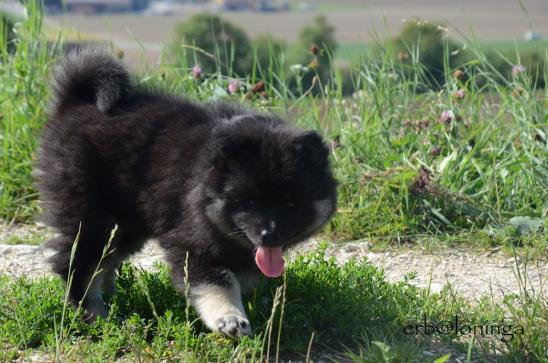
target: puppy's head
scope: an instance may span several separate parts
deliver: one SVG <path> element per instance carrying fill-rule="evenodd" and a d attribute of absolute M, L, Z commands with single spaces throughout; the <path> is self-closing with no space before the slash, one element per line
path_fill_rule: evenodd
<path fill-rule="evenodd" d="M 316 132 L 298 130 L 275 118 L 259 115 L 250 115 L 233 118 L 214 131 L 211 142 L 210 157 L 210 166 L 205 185 L 205 214 L 221 233 L 228 237 L 255 247 L 257 264 L 266 276 L 278 276 L 283 269 L 282 253 L 284 249 L 308 238 L 322 227 L 334 213 L 336 205 L 336 184 L 332 176 L 328 159 L 328 149 Z"/>

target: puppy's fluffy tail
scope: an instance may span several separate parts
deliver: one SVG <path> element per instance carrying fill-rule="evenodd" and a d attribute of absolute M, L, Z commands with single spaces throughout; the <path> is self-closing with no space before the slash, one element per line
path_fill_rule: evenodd
<path fill-rule="evenodd" d="M 55 68 L 52 81 L 54 111 L 60 111 L 68 105 L 77 104 L 95 104 L 98 110 L 102 112 L 107 112 L 114 107 L 129 90 L 131 86 L 130 77 L 123 64 L 103 51 L 96 49 L 81 49 L 70 52 Z"/>

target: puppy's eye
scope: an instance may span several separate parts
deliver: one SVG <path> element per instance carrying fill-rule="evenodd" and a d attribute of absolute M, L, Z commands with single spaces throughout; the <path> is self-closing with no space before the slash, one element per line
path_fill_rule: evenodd
<path fill-rule="evenodd" d="M 255 206 L 257 203 L 253 200 L 244 199 L 238 198 L 234 198 L 236 199 L 232 199 L 232 202 L 239 205 L 244 206 Z"/>

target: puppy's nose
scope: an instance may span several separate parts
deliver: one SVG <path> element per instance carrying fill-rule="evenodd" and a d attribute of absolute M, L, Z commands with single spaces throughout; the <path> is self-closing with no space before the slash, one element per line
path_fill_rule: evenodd
<path fill-rule="evenodd" d="M 279 237 L 278 233 L 273 230 L 267 229 L 263 229 L 260 233 L 260 240 L 262 243 L 267 245 L 272 244 L 277 242 Z"/>

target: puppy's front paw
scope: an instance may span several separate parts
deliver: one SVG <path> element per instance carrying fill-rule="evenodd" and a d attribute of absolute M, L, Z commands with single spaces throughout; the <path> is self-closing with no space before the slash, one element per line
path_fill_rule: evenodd
<path fill-rule="evenodd" d="M 207 327 L 214 331 L 218 332 L 235 339 L 245 336 L 251 335 L 251 327 L 242 304 L 240 288 L 239 284 L 232 272 L 228 271 L 223 277 L 229 276 L 230 281 L 225 281 L 225 285 L 213 284 L 201 284 L 191 287 L 190 294 L 192 303 L 199 313 L 201 318 Z"/>
<path fill-rule="evenodd" d="M 226 335 L 233 338 L 240 338 L 244 336 L 251 336 L 251 327 L 249 321 L 244 317 L 236 315 L 228 315 L 220 318 L 216 321 L 216 325 L 217 331 Z"/>

